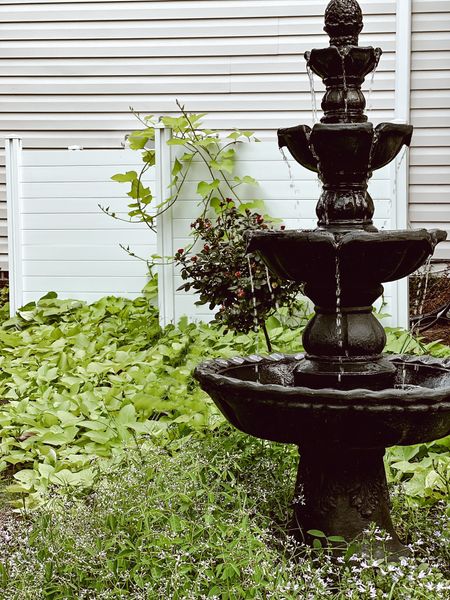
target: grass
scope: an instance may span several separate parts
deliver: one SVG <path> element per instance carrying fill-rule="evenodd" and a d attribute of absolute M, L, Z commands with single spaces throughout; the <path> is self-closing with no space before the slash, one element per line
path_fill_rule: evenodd
<path fill-rule="evenodd" d="M 419 507 L 405 500 L 400 485 L 393 490 L 393 513 L 399 530 L 406 536 L 417 557 L 395 565 L 354 557 L 340 563 L 333 562 L 323 550 L 299 554 L 299 547 L 285 532 L 294 480 L 297 456 L 293 448 L 252 439 L 226 427 L 203 435 L 184 435 L 178 426 L 169 429 L 169 434 L 129 449 L 99 481 L 94 490 L 83 495 L 66 494 L 59 488 L 50 493 L 46 504 L 31 514 L 19 518 L 6 516 L 0 535 L 0 589 L 3 600 L 76 599 L 146 599 L 200 600 L 208 598 L 223 599 L 330 600 L 334 599 L 441 600 L 450 597 L 450 550 L 449 519 L 443 501 L 432 507 Z"/>

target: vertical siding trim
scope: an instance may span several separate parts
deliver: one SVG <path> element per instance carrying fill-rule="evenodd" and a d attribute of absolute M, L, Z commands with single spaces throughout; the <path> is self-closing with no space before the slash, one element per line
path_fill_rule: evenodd
<path fill-rule="evenodd" d="M 162 327 L 175 322 L 175 300 L 174 277 L 174 267 L 170 259 L 173 254 L 173 221 L 172 208 L 170 208 L 157 217 L 157 246 L 160 263 L 158 270 L 158 302 L 160 323 Z M 160 124 L 155 127 L 155 156 L 156 178 L 156 191 L 159 205 L 164 201 L 170 188 L 172 163 L 171 148 L 167 143 L 171 136 L 171 130 Z"/>
<path fill-rule="evenodd" d="M 10 295 L 10 315 L 13 316 L 23 303 L 23 292 L 22 285 L 23 281 L 22 264 L 22 233 L 20 208 L 21 196 L 20 192 L 21 138 L 18 136 L 12 135 L 5 138 L 6 160 L 6 190 L 8 234 L 9 277 Z"/>
<path fill-rule="evenodd" d="M 397 0 L 396 21 L 397 25 L 396 40 L 396 78 L 395 101 L 395 120 L 400 123 L 408 123 L 410 119 L 411 101 L 411 90 L 412 14 L 412 0 Z M 396 159 L 394 165 L 395 206 L 393 218 L 395 228 L 406 229 L 409 224 L 409 151 L 405 149 Z M 397 293 L 393 295 L 397 301 L 396 314 L 398 326 L 409 329 L 409 280 L 406 278 L 396 283 Z"/>

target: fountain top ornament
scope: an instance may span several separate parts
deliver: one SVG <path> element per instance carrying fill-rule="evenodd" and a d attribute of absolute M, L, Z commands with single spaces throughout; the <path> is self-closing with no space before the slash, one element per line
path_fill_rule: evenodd
<path fill-rule="evenodd" d="M 325 12 L 325 24 L 324 29 L 330 38 L 330 46 L 358 45 L 358 39 L 363 27 L 363 16 L 361 8 L 356 0 L 332 0 L 328 5 Z"/>
<path fill-rule="evenodd" d="M 364 112 L 366 104 L 361 88 L 366 76 L 376 68 L 381 55 L 381 49 L 358 46 L 358 37 L 363 27 L 362 13 L 357 0 L 332 0 L 325 11 L 325 30 L 330 37 L 330 46 L 304 54 L 310 69 L 323 80 L 327 90 L 322 101 L 323 117 L 314 127 L 299 125 L 278 131 L 279 147 L 286 147 L 297 162 L 318 175 L 324 187 L 316 208 L 318 227 L 314 231 L 251 232 L 248 237 L 248 252 L 259 252 L 269 269 L 280 277 L 304 284 L 305 293 L 315 304 L 315 313 L 302 334 L 305 355 L 238 358 L 208 361 L 196 368 L 196 377 L 232 425 L 255 437 L 299 445 L 301 456 L 296 494 L 303 493 L 305 503 L 294 505 L 295 530 L 301 539 L 308 541 L 308 530 L 314 529 L 354 540 L 373 522 L 390 533 L 391 541 L 377 552 L 398 556 L 406 552 L 394 531 L 389 513 L 388 494 L 382 458 L 386 446 L 427 442 L 450 434 L 450 363 L 438 359 L 383 356 L 386 334 L 371 305 L 383 294 L 383 283 L 405 278 L 426 262 L 447 233 L 439 230 L 378 231 L 373 223 L 374 203 L 368 192 L 368 182 L 374 171 L 390 163 L 411 140 L 413 128 L 406 124 L 382 123 L 375 128 Z"/>

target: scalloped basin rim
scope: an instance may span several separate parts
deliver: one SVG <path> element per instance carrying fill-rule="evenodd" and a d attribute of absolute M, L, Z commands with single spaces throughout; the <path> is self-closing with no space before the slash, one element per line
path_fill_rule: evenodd
<path fill-rule="evenodd" d="M 360 400 L 362 407 L 367 410 L 393 408 L 391 403 L 397 401 L 397 408 L 410 408 L 412 404 L 425 405 L 428 409 L 431 402 L 435 405 L 440 403 L 450 410 L 450 386 L 434 388 L 419 387 L 415 389 L 403 389 L 389 388 L 379 391 L 375 391 L 359 388 L 352 390 L 339 390 L 331 388 L 315 389 L 303 387 L 287 386 L 271 383 L 267 384 L 239 379 L 226 374 L 227 370 L 232 368 L 247 367 L 266 364 L 288 363 L 297 363 L 305 358 L 304 354 L 289 355 L 278 354 L 267 357 L 260 356 L 238 357 L 231 359 L 217 359 L 201 363 L 195 370 L 195 377 L 202 382 L 214 384 L 221 387 L 225 385 L 233 390 L 246 390 L 259 393 L 262 403 L 269 392 L 272 397 L 271 402 L 286 402 L 289 398 L 296 404 L 307 404 L 306 400 L 313 400 L 320 405 L 320 400 L 346 400 L 347 403 L 338 402 L 340 408 L 345 407 L 352 408 Z M 434 368 L 450 374 L 450 359 L 438 359 L 427 356 L 416 357 L 409 355 L 386 355 L 387 360 L 419 368 Z"/>
<path fill-rule="evenodd" d="M 248 241 L 248 251 L 251 251 L 251 247 L 253 240 L 265 238 L 284 239 L 293 238 L 310 242 L 318 241 L 323 242 L 327 241 L 332 245 L 336 247 L 341 247 L 354 242 L 358 242 L 385 243 L 390 241 L 395 242 L 405 240 L 411 241 L 418 240 L 428 241 L 433 247 L 440 241 L 444 241 L 447 237 L 447 232 L 437 229 L 428 230 L 424 229 L 416 230 L 386 230 L 374 232 L 370 232 L 358 230 L 345 233 L 341 235 L 328 231 L 315 229 L 313 230 L 260 231 L 250 232 L 246 235 Z"/>

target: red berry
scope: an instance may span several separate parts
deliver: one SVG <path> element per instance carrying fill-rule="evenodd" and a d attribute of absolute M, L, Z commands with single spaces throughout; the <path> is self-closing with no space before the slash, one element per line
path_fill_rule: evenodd
<path fill-rule="evenodd" d="M 284 231 L 286 229 L 285 225 L 281 225 L 280 229 L 282 230 L 280 231 Z"/>
<path fill-rule="evenodd" d="M 184 249 L 182 248 L 177 250 L 177 254 L 182 255 L 184 253 Z"/>
<path fill-rule="evenodd" d="M 245 295 L 245 291 L 241 288 L 237 291 L 237 295 L 239 298 L 243 298 Z"/>
<path fill-rule="evenodd" d="M 242 274 L 240 271 L 236 271 L 238 272 L 235 272 L 235 276 L 238 278 L 240 278 Z"/>
<path fill-rule="evenodd" d="M 198 259 L 198 257 L 196 256 L 194 256 L 191 258 L 192 262 L 196 262 Z"/>
<path fill-rule="evenodd" d="M 209 252 L 210 248 L 208 244 L 205 244 L 204 246 L 204 250 L 205 252 Z"/>

